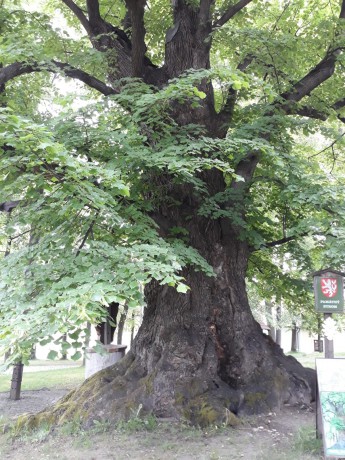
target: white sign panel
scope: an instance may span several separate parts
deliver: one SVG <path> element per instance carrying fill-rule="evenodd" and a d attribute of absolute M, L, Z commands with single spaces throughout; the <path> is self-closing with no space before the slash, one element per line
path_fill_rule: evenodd
<path fill-rule="evenodd" d="M 325 458 L 345 457 L 345 359 L 317 359 L 316 364 L 320 403 L 323 429 L 323 439 Z"/>

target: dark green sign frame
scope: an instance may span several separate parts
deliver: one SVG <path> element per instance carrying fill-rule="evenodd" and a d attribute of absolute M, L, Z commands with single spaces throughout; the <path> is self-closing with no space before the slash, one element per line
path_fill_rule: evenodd
<path fill-rule="evenodd" d="M 326 313 L 342 313 L 344 310 L 344 286 L 342 274 L 331 270 L 314 273 L 314 283 L 315 307 L 317 312 Z"/>

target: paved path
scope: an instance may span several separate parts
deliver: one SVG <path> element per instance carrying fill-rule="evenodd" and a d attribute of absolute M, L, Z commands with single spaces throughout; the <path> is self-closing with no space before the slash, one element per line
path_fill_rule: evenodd
<path fill-rule="evenodd" d="M 24 373 L 27 372 L 34 372 L 45 371 L 56 370 L 60 369 L 76 367 L 80 367 L 80 364 L 70 363 L 72 364 L 58 365 L 53 365 L 55 364 L 49 365 L 39 366 L 32 365 L 24 366 Z"/>
<path fill-rule="evenodd" d="M 34 372 L 46 371 L 62 369 L 69 368 L 79 367 L 81 366 L 81 362 L 71 362 L 67 361 L 66 363 L 60 363 L 52 361 L 51 364 L 40 364 L 36 365 L 32 364 L 28 365 L 24 365 L 23 373 L 27 373 Z M 12 366 L 10 366 L 5 372 L 5 374 L 11 374 L 12 372 Z"/>

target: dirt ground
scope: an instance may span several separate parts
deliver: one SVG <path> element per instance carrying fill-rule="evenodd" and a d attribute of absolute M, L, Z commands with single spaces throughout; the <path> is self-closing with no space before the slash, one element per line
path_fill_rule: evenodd
<path fill-rule="evenodd" d="M 143 428 L 127 425 L 115 428 L 99 426 L 92 432 L 86 432 L 73 426 L 67 427 L 61 432 L 48 434 L 47 430 L 40 430 L 35 433 L 23 435 L 14 441 L 9 432 L 0 434 L 0 459 L 27 460 L 42 460 L 47 459 L 70 460 L 168 460 L 172 459 L 187 460 L 309 460 L 322 458 L 319 444 L 315 439 L 315 413 L 313 407 L 294 407 L 286 406 L 280 411 L 246 419 L 237 428 L 223 427 L 216 427 L 209 430 L 196 429 L 170 420 L 158 421 L 149 431 Z M 0 423 L 26 412 L 37 412 L 62 397 L 66 390 L 53 390 L 44 389 L 35 391 L 23 391 L 21 401 L 10 401 L 7 393 L 0 393 Z"/>

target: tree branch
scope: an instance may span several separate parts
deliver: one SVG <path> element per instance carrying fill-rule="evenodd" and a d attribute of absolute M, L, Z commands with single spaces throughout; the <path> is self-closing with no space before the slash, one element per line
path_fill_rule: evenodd
<path fill-rule="evenodd" d="M 339 141 L 340 140 L 345 136 L 345 133 L 343 133 L 335 139 L 332 143 L 318 152 L 317 152 L 314 154 L 308 156 L 308 159 L 313 158 L 323 153 L 329 149 L 331 148 L 333 150 L 334 145 L 336 145 Z"/>
<path fill-rule="evenodd" d="M 75 15 L 78 19 L 88 34 L 88 35 L 92 35 L 92 30 L 89 22 L 82 9 L 77 6 L 72 0 L 61 0 Z"/>
<path fill-rule="evenodd" d="M 94 225 L 99 215 L 99 211 L 97 211 L 88 228 L 78 249 L 75 257 L 78 257 L 81 251 L 85 244 L 88 237 L 91 233 Z"/>
<path fill-rule="evenodd" d="M 336 110 L 338 110 L 344 107 L 345 107 L 345 98 L 344 98 L 340 100 L 335 103 L 332 107 Z"/>
<path fill-rule="evenodd" d="M 217 21 L 213 24 L 212 28 L 214 29 L 222 26 L 227 22 L 241 10 L 253 0 L 240 0 L 239 2 L 234 5 L 231 5 Z"/>
<path fill-rule="evenodd" d="M 62 0 L 75 14 L 87 32 L 93 47 L 100 52 L 114 50 L 116 64 L 112 66 L 113 70 L 110 73 L 109 77 L 111 81 L 123 78 L 130 77 L 134 75 L 143 77 L 146 82 L 152 84 L 161 84 L 167 81 L 165 70 L 157 68 L 144 53 L 146 53 L 144 19 L 144 8 L 147 0 L 125 0 L 134 5 L 131 14 L 132 41 L 129 38 L 125 31 L 116 27 L 109 23 L 101 17 L 99 7 L 99 0 L 86 0 L 88 19 L 86 17 L 84 11 L 75 4 L 73 0 Z M 135 45 L 132 51 L 132 42 Z"/>
<path fill-rule="evenodd" d="M 225 103 L 222 109 L 218 115 L 218 119 L 221 124 L 225 124 L 230 122 L 232 117 L 236 102 L 238 91 L 234 89 L 230 85 L 227 95 Z M 247 56 L 243 61 L 238 64 L 237 69 L 243 72 L 250 64 L 253 60 L 255 56 Z"/>
<path fill-rule="evenodd" d="M 205 24 L 210 21 L 210 11 L 211 7 L 214 2 L 214 0 L 200 0 L 199 19 L 200 24 L 204 25 Z"/>
<path fill-rule="evenodd" d="M 309 233 L 305 232 L 305 233 L 298 235 L 291 236 L 289 237 L 285 237 L 278 240 L 266 243 L 261 246 L 261 249 L 264 248 L 276 247 L 277 246 L 288 243 L 289 242 L 294 240 L 299 237 L 303 237 L 308 236 Z"/>
<path fill-rule="evenodd" d="M 0 204 L 0 212 L 12 213 L 11 212 L 15 207 L 17 207 L 20 202 L 19 200 L 15 200 L 6 202 Z"/>
<path fill-rule="evenodd" d="M 107 96 L 113 94 L 117 94 L 118 92 L 117 90 L 107 85 L 103 82 L 95 77 L 82 70 L 73 67 L 66 63 L 62 63 L 57 61 L 52 61 L 53 66 L 50 69 L 49 64 L 47 70 L 54 73 L 54 66 L 62 70 L 65 75 L 71 78 L 80 80 L 88 86 L 94 89 Z M 44 68 L 41 70 L 45 70 Z"/>
<path fill-rule="evenodd" d="M 29 64 L 22 62 L 17 62 L 0 69 L 0 86 L 17 77 L 22 75 L 31 73 L 45 71 L 57 74 L 59 69 L 68 77 L 79 80 L 86 84 L 88 86 L 95 89 L 106 96 L 119 93 L 118 91 L 84 71 L 73 67 L 71 65 L 57 61 L 52 61 L 42 64 L 35 63 Z"/>
<path fill-rule="evenodd" d="M 298 107 L 294 107 L 290 106 L 291 107 L 285 107 L 284 110 L 287 115 L 297 115 L 309 118 L 325 121 L 329 117 L 330 113 L 326 111 L 324 112 L 309 106 Z M 328 108 L 332 110 L 338 111 L 345 106 L 345 99 L 341 99 Z M 345 117 L 338 114 L 338 119 L 344 123 L 345 123 Z"/>
<path fill-rule="evenodd" d="M 103 22 L 103 19 L 101 17 L 99 7 L 99 1 L 97 0 L 87 0 L 87 9 L 90 23 L 92 27 L 93 27 L 97 26 L 100 22 Z"/>
<path fill-rule="evenodd" d="M 301 79 L 293 85 L 290 90 L 281 94 L 281 98 L 285 101 L 281 104 L 284 111 L 289 110 L 289 103 L 298 102 L 321 84 L 332 76 L 335 70 L 335 67 L 338 56 L 345 50 L 341 47 L 337 47 L 333 49 L 330 48 L 323 59 Z M 343 0 L 341 9 L 339 19 L 345 19 L 345 0 Z"/>
<path fill-rule="evenodd" d="M 291 114 L 295 114 L 304 117 L 325 121 L 328 117 L 329 116 L 325 113 L 313 108 L 313 107 L 304 106 L 304 107 L 297 108 L 294 110 L 285 110 L 286 114 L 290 115 Z"/>
<path fill-rule="evenodd" d="M 132 42 L 132 71 L 134 77 L 141 77 L 143 72 L 144 63 L 144 59 L 146 51 L 145 36 L 146 32 L 144 24 L 144 14 L 145 10 L 146 0 L 126 0 L 126 4 L 131 18 Z"/>
<path fill-rule="evenodd" d="M 337 58 L 342 50 L 338 48 L 332 51 L 325 56 L 309 73 L 296 83 L 293 86 L 289 91 L 281 94 L 281 98 L 285 101 L 282 104 L 284 110 L 284 106 L 290 107 L 288 103 L 299 102 L 303 98 L 310 93 L 333 75 Z"/>

